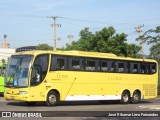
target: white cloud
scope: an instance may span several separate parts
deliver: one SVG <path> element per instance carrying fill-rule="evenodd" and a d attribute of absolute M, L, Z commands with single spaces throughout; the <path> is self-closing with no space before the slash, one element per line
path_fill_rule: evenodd
<path fill-rule="evenodd" d="M 56 7 L 57 7 L 61 6 L 65 4 L 65 2 L 58 2 L 54 3 L 40 3 L 33 5 L 37 10 L 50 10 Z"/>

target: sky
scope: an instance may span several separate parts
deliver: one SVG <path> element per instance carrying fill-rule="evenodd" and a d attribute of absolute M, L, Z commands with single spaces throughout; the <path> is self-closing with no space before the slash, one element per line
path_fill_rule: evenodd
<path fill-rule="evenodd" d="M 50 25 L 53 24 L 53 20 L 50 16 L 56 16 L 61 17 L 56 19 L 56 23 L 61 25 L 61 27 L 56 27 L 56 31 L 57 43 L 57 47 L 65 47 L 66 43 L 69 43 L 68 35 L 73 35 L 73 40 L 77 41 L 79 38 L 79 32 L 86 27 L 89 27 L 89 30 L 94 33 L 106 27 L 113 26 L 116 30 L 117 33 L 124 33 L 128 34 L 127 41 L 128 43 L 132 43 L 139 44 L 135 39 L 139 35 L 135 31 L 135 27 L 141 25 L 145 25 L 142 28 L 143 32 L 149 29 L 154 29 L 160 25 L 160 0 L 0 0 L 0 44 L 2 44 L 3 39 L 4 35 L 7 35 L 7 40 L 10 44 L 11 48 L 16 48 L 25 46 L 29 46 L 41 44 L 47 44 L 53 47 L 53 27 Z M 149 54 L 149 46 L 144 45 L 144 50 L 145 54 Z"/>

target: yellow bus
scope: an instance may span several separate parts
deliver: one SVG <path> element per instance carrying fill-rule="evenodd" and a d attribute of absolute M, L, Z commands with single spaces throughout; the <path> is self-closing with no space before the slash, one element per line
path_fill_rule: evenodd
<path fill-rule="evenodd" d="M 75 101 L 96 100 L 100 101 L 111 100 L 120 100 L 122 104 L 133 103 L 138 103 L 142 99 L 148 99 L 157 97 L 158 73 L 158 66 L 156 60 L 144 59 L 138 59 L 126 57 L 119 57 L 113 54 L 101 53 L 93 52 L 71 51 L 27 51 L 23 52 L 17 53 L 11 56 L 6 73 L 5 80 L 5 89 L 4 96 L 6 100 L 25 101 L 29 105 L 33 105 L 37 102 L 46 102 L 46 105 L 51 106 L 55 106 L 61 101 Z"/>

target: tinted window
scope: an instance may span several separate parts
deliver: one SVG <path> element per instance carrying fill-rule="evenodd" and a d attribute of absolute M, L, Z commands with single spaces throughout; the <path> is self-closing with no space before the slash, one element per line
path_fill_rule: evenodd
<path fill-rule="evenodd" d="M 125 68 L 124 70 L 124 63 L 118 63 L 118 70 L 116 71 L 120 72 L 124 72 Z"/>
<path fill-rule="evenodd" d="M 142 63 L 141 66 L 141 73 L 144 74 L 149 74 L 150 72 L 150 68 L 149 64 Z"/>
<path fill-rule="evenodd" d="M 111 72 L 114 72 L 115 70 L 115 62 L 111 62 Z"/>
<path fill-rule="evenodd" d="M 47 71 L 48 67 L 48 55 L 41 55 L 37 56 L 34 62 L 34 64 L 41 66 L 42 70 L 43 71 Z"/>
<path fill-rule="evenodd" d="M 80 70 L 80 59 L 72 59 L 71 68 L 73 70 Z"/>
<path fill-rule="evenodd" d="M 52 55 L 51 64 L 50 70 L 52 71 L 55 70 L 67 70 L 67 65 L 68 67 L 67 62 L 68 58 L 66 56 L 62 56 Z"/>
<path fill-rule="evenodd" d="M 93 60 L 84 60 L 83 62 L 84 70 L 89 71 L 95 71 L 95 61 Z"/>
<path fill-rule="evenodd" d="M 37 85 L 41 83 L 44 79 L 47 73 L 48 67 L 48 63 L 49 59 L 48 61 L 49 55 L 45 54 L 46 55 L 40 55 L 36 57 L 33 65 L 34 68 L 32 69 L 32 73 L 31 86 Z"/>
<path fill-rule="evenodd" d="M 133 68 L 132 72 L 134 73 L 138 73 L 138 64 L 133 64 Z"/>
<path fill-rule="evenodd" d="M 151 64 L 151 69 L 150 73 L 152 74 L 156 73 L 156 64 Z"/>
<path fill-rule="evenodd" d="M 102 61 L 101 64 L 101 71 L 108 71 L 108 66 L 107 61 Z"/>
<path fill-rule="evenodd" d="M 81 57 L 68 56 L 56 55 L 52 55 L 51 65 L 50 70 L 68 70 L 91 71 L 112 72 L 126 73 L 141 74 L 152 74 L 156 72 L 156 64 L 154 63 L 141 62 L 135 61 L 120 60 L 102 59 L 97 59 Z"/>
<path fill-rule="evenodd" d="M 56 69 L 57 70 L 61 70 L 65 69 L 65 59 L 61 58 L 57 58 Z"/>

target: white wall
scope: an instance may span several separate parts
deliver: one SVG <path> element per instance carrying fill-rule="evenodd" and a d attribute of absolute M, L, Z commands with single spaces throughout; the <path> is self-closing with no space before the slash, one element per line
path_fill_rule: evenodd
<path fill-rule="evenodd" d="M 8 60 L 8 56 L 9 57 L 13 54 L 15 53 L 15 49 L 7 48 L 0 48 L 0 60 L 4 59 L 7 60 Z"/>

